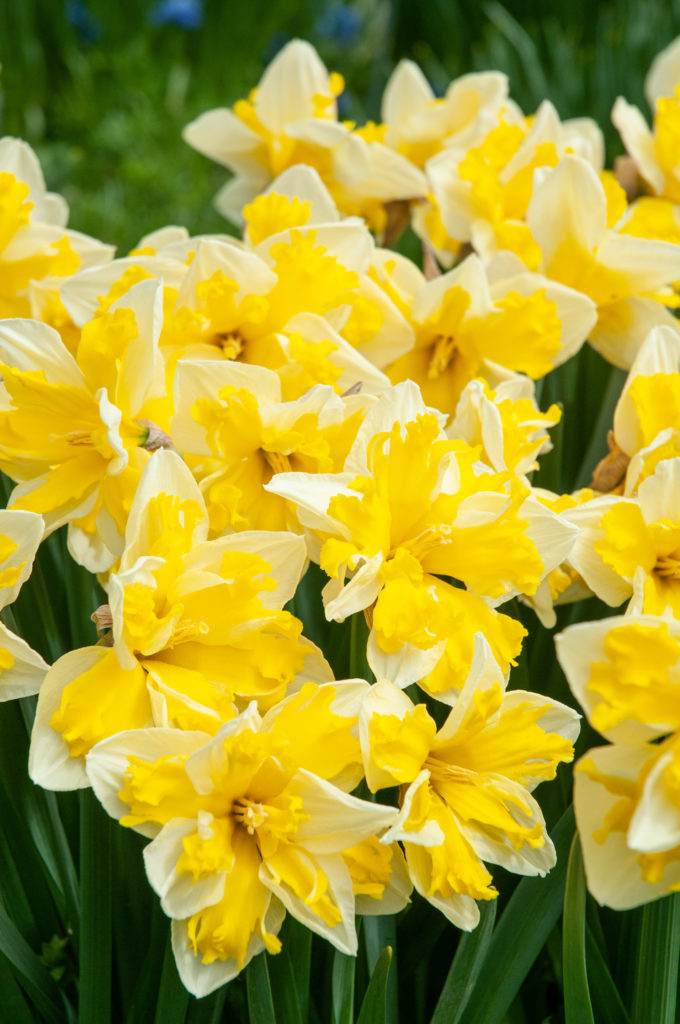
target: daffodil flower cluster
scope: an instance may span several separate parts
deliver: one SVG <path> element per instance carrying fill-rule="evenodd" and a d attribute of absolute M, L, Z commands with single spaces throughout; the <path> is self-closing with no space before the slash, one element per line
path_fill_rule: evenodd
<path fill-rule="evenodd" d="M 520 875 L 545 875 L 556 855 L 534 790 L 573 758 L 580 715 L 551 696 L 513 686 L 526 630 L 555 625 L 555 605 L 594 594 L 613 607 L 631 601 L 624 616 L 567 628 L 557 650 L 576 701 L 609 745 L 592 750 L 578 763 L 574 798 L 590 888 L 599 901 L 626 908 L 680 887 L 680 334 L 673 314 L 680 263 L 670 143 L 680 78 L 676 44 L 657 60 L 649 79 L 656 106 L 654 136 L 622 99 L 613 118 L 653 195 L 634 198 L 605 167 L 601 130 L 588 118 L 562 122 L 549 102 L 525 117 L 500 73 L 466 74 L 437 99 L 417 66 L 402 61 L 385 88 L 381 123 L 358 126 L 337 120 L 341 76 L 329 74 L 310 45 L 296 40 L 279 53 L 248 100 L 203 115 L 186 128 L 186 141 L 235 172 L 217 205 L 241 226 L 241 236 L 191 236 L 183 227 L 161 227 L 124 257 L 63 227 L 66 209 L 46 191 L 33 153 L 19 140 L 0 139 L 0 255 L 5 269 L 0 298 L 0 468 L 15 484 L 0 518 L 0 606 L 13 602 L 44 537 L 64 527 L 72 559 L 97 576 L 102 598 L 91 614 L 100 638 L 47 664 L 18 637 L 0 625 L 0 697 L 38 696 L 28 764 L 32 781 L 56 791 L 91 787 L 110 817 L 150 839 L 143 853 L 148 879 L 172 925 L 173 950 L 183 984 L 200 997 L 233 978 L 260 952 L 277 953 L 287 912 L 348 955 L 357 952 L 356 914 L 396 914 L 416 891 L 462 930 L 476 927 L 480 902 L 496 899 L 493 864 Z M 557 402 L 541 410 L 536 383 L 577 355 L 586 340 L 611 364 L 629 371 L 591 488 L 555 494 L 532 483 L 562 414 Z M 327 621 L 351 623 L 353 678 L 337 680 L 327 652 L 304 636 L 303 609 L 317 598 Z M 422 243 L 422 267 L 388 247 L 408 222 Z"/>

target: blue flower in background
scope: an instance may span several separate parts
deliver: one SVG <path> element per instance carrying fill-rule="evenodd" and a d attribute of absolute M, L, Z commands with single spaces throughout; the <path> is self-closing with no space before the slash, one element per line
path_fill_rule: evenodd
<path fill-rule="evenodd" d="M 75 28 L 81 41 L 87 43 L 92 42 L 98 39 L 101 33 L 101 28 L 100 24 L 81 0 L 66 0 L 64 8 L 67 21 Z"/>
<path fill-rule="evenodd" d="M 148 19 L 151 24 L 159 26 L 164 25 L 175 25 L 186 30 L 195 30 L 202 26 L 203 20 L 203 11 L 202 0 L 158 0 L 149 13 Z"/>
<path fill-rule="evenodd" d="M 361 19 L 357 11 L 353 8 L 337 2 L 329 3 L 314 24 L 315 32 L 319 37 L 330 40 L 340 47 L 348 47 L 357 40 L 361 26 Z"/>

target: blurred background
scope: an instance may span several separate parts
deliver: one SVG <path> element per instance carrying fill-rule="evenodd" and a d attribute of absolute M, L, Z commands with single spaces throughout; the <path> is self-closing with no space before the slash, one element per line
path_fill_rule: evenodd
<path fill-rule="evenodd" d="M 358 0 L 354 2 L 283 0 L 240 2 L 225 0 L 0 0 L 1 133 L 25 137 L 38 152 L 49 187 L 62 193 L 71 205 L 70 226 L 116 244 L 122 255 L 145 233 L 168 223 L 184 224 L 192 233 L 231 230 L 210 205 L 227 172 L 191 150 L 179 136 L 184 125 L 202 111 L 232 103 L 255 86 L 266 64 L 289 39 L 299 36 L 313 43 L 330 69 L 340 70 L 347 82 L 340 116 L 357 120 L 379 119 L 381 94 L 390 71 L 403 56 L 417 60 L 436 91 L 443 92 L 451 79 L 471 70 L 496 69 L 509 74 L 512 96 L 528 114 L 547 96 L 563 118 L 590 114 L 606 132 L 609 162 L 622 150 L 608 117 L 617 94 L 646 109 L 642 93 L 643 77 L 654 55 L 680 33 L 680 0 L 505 0 L 503 5 L 495 0 Z"/>

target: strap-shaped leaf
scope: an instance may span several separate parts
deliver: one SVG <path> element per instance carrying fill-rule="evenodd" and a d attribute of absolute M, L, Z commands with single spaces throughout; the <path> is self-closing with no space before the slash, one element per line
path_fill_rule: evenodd
<path fill-rule="evenodd" d="M 387 986 L 392 958 L 392 947 L 386 946 L 383 950 L 377 962 L 362 1002 L 357 1024 L 385 1024 L 387 1004 Z"/>
<path fill-rule="evenodd" d="M 570 806 L 555 827 L 551 836 L 557 852 L 557 864 L 546 878 L 532 877 L 522 879 L 508 903 L 493 933 L 479 979 L 468 1002 L 475 1010 L 475 1024 L 499 1024 L 516 995 L 562 912 L 569 846 L 574 832 L 573 807 Z"/>
<path fill-rule="evenodd" d="M 495 901 L 480 905 L 480 922 L 475 930 L 462 935 L 430 1024 L 456 1024 L 465 1019 L 464 1015 L 471 995 L 484 962 L 494 928 L 497 907 Z"/>
<path fill-rule="evenodd" d="M 586 903 L 586 884 L 579 836 L 575 833 L 572 843 L 568 863 L 563 916 L 563 967 L 566 1024 L 595 1024 L 588 982 L 586 959 L 585 911 Z"/>

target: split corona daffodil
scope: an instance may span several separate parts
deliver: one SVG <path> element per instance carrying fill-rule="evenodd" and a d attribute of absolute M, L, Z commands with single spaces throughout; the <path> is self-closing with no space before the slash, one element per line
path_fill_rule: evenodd
<path fill-rule="evenodd" d="M 207 540 L 208 518 L 198 486 L 180 457 L 171 452 L 155 452 L 143 474 L 128 519 L 125 547 L 118 571 L 108 579 L 109 605 L 99 609 L 95 619 L 110 632 L 103 644 L 75 650 L 61 657 L 50 671 L 41 690 L 31 742 L 30 769 L 32 778 L 48 788 L 67 789 L 88 785 L 83 761 L 87 752 L 96 742 L 119 731 L 158 725 L 212 733 L 237 714 L 237 706 L 254 698 L 267 707 L 282 697 L 301 672 L 306 680 L 333 678 L 319 651 L 301 636 L 301 623 L 281 607 L 292 597 L 306 562 L 304 539 L 289 533 L 243 533 L 212 541 Z"/>
<path fill-rule="evenodd" d="M 476 901 L 497 898 L 485 860 L 522 875 L 545 874 L 555 863 L 555 855 L 539 806 L 530 793 L 540 782 L 554 777 L 559 763 L 572 760 L 579 716 L 570 708 L 537 694 L 520 691 L 505 692 L 505 682 L 480 633 L 475 636 L 475 667 L 453 709 L 439 731 L 424 705 L 413 705 L 407 696 L 386 680 L 378 682 L 364 700 L 360 717 L 360 732 L 368 785 L 373 791 L 395 783 L 402 786 L 399 817 L 382 840 L 403 842 L 409 872 L 415 888 L 457 926 L 470 931 L 480 919 Z"/>
<path fill-rule="evenodd" d="M 361 756 L 358 742 L 352 735 L 359 693 L 368 684 L 350 683 L 308 688 L 261 719 L 254 705 L 220 729 L 214 739 L 199 733 L 184 733 L 178 745 L 176 732 L 165 730 L 123 733 L 99 744 L 88 756 L 88 772 L 97 795 L 112 816 L 154 838 L 144 853 L 149 881 L 162 900 L 163 910 L 173 918 L 173 948 L 182 981 L 194 994 L 201 997 L 235 976 L 259 950 L 280 951 L 277 935 L 286 910 L 345 953 L 356 953 L 353 881 L 342 852 L 380 833 L 395 819 L 396 809 L 356 799 L 331 781 L 337 776 L 355 779 Z"/>

